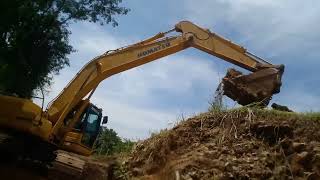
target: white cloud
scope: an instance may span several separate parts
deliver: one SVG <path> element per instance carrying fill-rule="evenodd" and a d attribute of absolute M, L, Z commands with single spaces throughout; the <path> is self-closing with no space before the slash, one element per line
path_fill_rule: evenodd
<path fill-rule="evenodd" d="M 275 96 L 273 102 L 279 102 L 279 98 L 281 98 L 281 104 L 289 106 L 289 108 L 295 111 L 300 112 L 310 111 L 319 112 L 320 110 L 320 96 L 318 95 L 307 93 L 303 93 L 297 89 L 291 89 L 291 91 L 286 93 L 282 93 L 281 95 Z"/>
<path fill-rule="evenodd" d="M 114 50 L 118 48 L 129 44 L 135 41 L 130 37 L 123 36 L 119 37 L 112 34 L 105 30 L 103 26 L 98 25 L 90 23 L 77 23 L 79 24 L 74 24 L 71 28 L 72 33 L 70 37 L 72 46 L 78 51 L 70 55 L 71 62 L 71 68 L 76 68 L 74 67 L 80 68 L 87 62 L 91 59 L 104 53 L 109 50 Z"/>
<path fill-rule="evenodd" d="M 45 97 L 45 105 L 60 93 L 60 92 L 76 74 L 86 63 L 95 57 L 103 53 L 108 50 L 112 50 L 121 47 L 121 43 L 125 43 L 123 39 L 119 38 L 118 40 L 114 37 L 108 33 L 103 31 L 101 27 L 91 23 L 82 23 L 76 24 L 71 26 L 72 35 L 70 36 L 71 44 L 77 51 L 69 56 L 70 62 L 70 67 L 66 67 L 60 71 L 59 75 L 54 75 L 53 84 L 49 89 L 49 93 Z M 41 104 L 41 100 L 35 99 L 38 104 Z"/>
<path fill-rule="evenodd" d="M 204 84 L 210 82 L 209 84 L 218 82 L 218 76 L 215 70 L 213 69 L 214 63 L 200 58 L 195 59 L 189 56 L 179 55 L 173 55 L 156 61 L 120 74 L 117 78 L 113 80 L 115 94 L 116 92 L 121 89 L 128 95 L 137 95 L 146 94 L 155 89 L 166 89 L 173 93 L 185 93 L 191 89 L 192 89 L 195 82 L 203 82 Z"/>
<path fill-rule="evenodd" d="M 317 82 L 318 73 L 316 67 L 319 66 L 320 33 L 318 31 L 320 28 L 320 1 L 316 0 L 303 1 L 297 0 L 203 0 L 201 1 L 187 0 L 184 4 L 185 11 L 187 18 L 196 23 L 220 34 L 245 47 L 250 51 L 266 59 L 275 64 L 285 64 L 286 68 L 283 80 L 283 87 L 280 94 L 274 96 L 274 102 L 287 105 L 297 111 L 319 110 L 319 93 L 314 89 L 306 85 Z"/>
<path fill-rule="evenodd" d="M 109 99 L 108 97 L 98 95 L 92 98 L 92 102 L 103 108 L 104 115 L 107 115 L 111 118 L 107 126 L 112 128 L 122 137 L 137 139 L 145 138 L 149 136 L 151 132 L 159 131 L 161 129 L 167 128 L 173 120 L 175 120 L 177 116 L 171 112 L 167 112 L 159 111 L 156 109 L 146 109 L 138 107 L 135 107 L 129 104 L 119 102 L 113 99 Z"/>
<path fill-rule="evenodd" d="M 171 109 L 161 108 L 161 106 L 169 106 L 173 99 L 167 99 L 160 104 L 158 96 L 163 96 L 157 92 L 164 89 L 168 95 L 190 98 L 192 94 L 199 98 L 204 95 L 198 95 L 195 93 L 206 93 L 205 100 L 201 99 L 193 99 L 194 103 L 200 103 L 206 105 L 212 92 L 217 85 L 218 77 L 210 62 L 200 59 L 195 59 L 185 56 L 176 55 L 165 58 L 159 61 L 142 66 L 114 76 L 102 83 L 96 91 L 93 102 L 104 109 L 106 114 L 110 115 L 111 122 L 111 127 L 115 128 L 123 137 L 132 137 L 145 138 L 152 131 L 159 130 L 166 127 L 173 122 L 182 114 L 186 116 L 206 110 L 201 108 L 201 104 L 195 109 L 184 105 L 172 107 Z M 205 89 L 200 92 L 194 92 L 195 86 L 200 84 Z"/>
<path fill-rule="evenodd" d="M 255 51 L 264 52 L 270 57 L 283 53 L 298 53 L 292 50 L 301 49 L 298 52 L 316 50 L 320 47 L 319 43 L 313 40 L 320 39 L 320 35 L 316 29 L 320 29 L 319 19 L 320 21 L 320 1 L 314 0 L 307 1 L 293 0 L 257 0 L 206 0 L 200 1 L 188 0 L 184 3 L 188 18 L 204 26 L 217 31 L 224 35 L 225 31 L 229 32 L 232 31 L 239 34 L 237 37 L 241 44 L 248 46 Z"/>

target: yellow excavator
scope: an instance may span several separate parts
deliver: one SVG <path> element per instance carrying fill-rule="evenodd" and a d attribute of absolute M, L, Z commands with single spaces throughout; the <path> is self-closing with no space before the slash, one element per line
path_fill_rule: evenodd
<path fill-rule="evenodd" d="M 236 101 L 240 104 L 244 105 L 269 99 L 272 95 L 280 91 L 281 79 L 284 69 L 284 65 L 274 65 L 250 53 L 244 48 L 216 34 L 187 21 L 181 21 L 172 30 L 158 34 L 150 38 L 132 45 L 115 50 L 109 51 L 93 59 L 84 66 L 54 100 L 49 103 L 48 108 L 44 110 L 30 100 L 11 96 L 0 95 L 0 150 L 2 154 L 12 154 L 12 157 L 23 159 L 33 159 L 42 162 L 52 162 L 55 158 L 54 150 L 61 149 L 70 152 L 82 155 L 90 155 L 92 152 L 92 148 L 98 135 L 100 127 L 108 121 L 107 117 L 102 117 L 102 110 L 90 103 L 90 99 L 100 82 L 111 76 L 158 59 L 165 56 L 193 47 L 250 71 L 250 74 L 244 75 L 237 71 L 229 71 L 227 75 L 223 80 L 224 88 L 224 94 Z"/>

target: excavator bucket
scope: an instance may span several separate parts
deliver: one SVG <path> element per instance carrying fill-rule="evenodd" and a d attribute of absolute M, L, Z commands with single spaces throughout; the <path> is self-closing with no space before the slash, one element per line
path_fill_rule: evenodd
<path fill-rule="evenodd" d="M 252 73 L 247 75 L 244 75 L 240 72 L 234 69 L 229 69 L 226 75 L 222 80 L 223 86 L 223 90 L 224 94 L 237 102 L 242 105 L 246 105 L 254 103 L 257 103 L 262 106 L 267 106 L 271 99 L 272 95 L 280 92 L 281 82 L 281 78 L 284 70 L 284 66 L 279 66 L 279 68 L 266 68 Z"/>

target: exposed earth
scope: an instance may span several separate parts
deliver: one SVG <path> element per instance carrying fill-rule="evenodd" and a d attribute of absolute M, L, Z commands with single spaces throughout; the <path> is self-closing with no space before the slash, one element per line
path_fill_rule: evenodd
<path fill-rule="evenodd" d="M 297 180 L 304 179 L 315 180 L 320 178 L 320 113 L 298 113 L 256 109 L 243 107 L 238 109 L 228 110 L 212 110 L 180 122 L 172 129 L 164 130 L 148 139 L 137 143 L 131 153 L 112 157 L 90 157 L 80 177 L 65 176 L 62 172 L 52 172 L 45 176 L 33 176 L 34 174 L 20 170 L 16 171 L 4 170 L 0 174 L 16 174 L 9 179 L 15 179 L 14 177 L 34 177 L 31 179 L 85 179 L 89 180 L 98 179 L 143 179 L 148 180 L 169 179 L 177 180 L 220 179 L 224 180 L 241 179 L 293 179 Z"/>
<path fill-rule="evenodd" d="M 283 112 L 272 110 L 254 110 L 247 108 L 234 109 L 236 110 L 222 111 L 214 110 L 183 121 L 171 130 L 166 130 L 144 141 L 139 142 L 133 150 L 129 157 L 124 163 L 128 170 L 127 179 L 184 179 L 189 180 L 194 179 L 320 179 L 320 114 L 316 113 L 311 113 L 301 114 L 289 112 Z"/>

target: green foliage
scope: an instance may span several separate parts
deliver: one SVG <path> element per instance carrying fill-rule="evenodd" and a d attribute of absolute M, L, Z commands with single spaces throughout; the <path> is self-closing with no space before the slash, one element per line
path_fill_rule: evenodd
<path fill-rule="evenodd" d="M 111 155 L 117 153 L 125 153 L 130 152 L 134 144 L 135 143 L 127 139 L 122 140 L 113 129 L 104 128 L 100 134 L 95 145 L 95 150 L 96 154 L 101 155 Z"/>
<path fill-rule="evenodd" d="M 68 26 L 71 22 L 86 21 L 103 24 L 111 23 L 114 26 L 119 25 L 113 16 L 118 15 L 127 14 L 129 10 L 123 7 L 118 7 L 122 0 L 49 0 L 45 1 L 41 0 L 5 0 L 0 2 L 0 92 L 8 94 L 15 94 L 21 97 L 31 97 L 34 89 L 41 88 L 51 83 L 51 74 L 57 74 L 65 65 L 69 65 L 69 60 L 66 56 L 75 50 L 70 45 L 68 39 L 71 32 L 68 30 Z"/>
<path fill-rule="evenodd" d="M 256 116 L 261 118 L 272 119 L 276 119 L 280 118 L 284 119 L 288 119 L 307 120 L 305 119 L 312 120 L 320 120 L 320 112 L 290 112 L 275 110 L 276 109 L 261 108 L 260 106 L 246 107 L 248 106 L 243 106 L 241 107 L 229 109 L 224 109 L 217 111 L 216 109 L 212 109 L 207 112 L 212 113 L 218 113 L 235 114 L 252 112 L 254 116 Z"/>
<path fill-rule="evenodd" d="M 116 153 L 129 153 L 132 149 L 135 143 L 128 139 L 125 139 L 123 140 L 119 143 L 116 145 L 115 150 Z"/>

